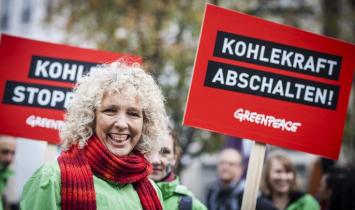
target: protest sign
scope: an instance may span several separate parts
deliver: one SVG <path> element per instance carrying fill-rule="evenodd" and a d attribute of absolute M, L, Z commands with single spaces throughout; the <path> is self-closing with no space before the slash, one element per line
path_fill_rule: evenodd
<path fill-rule="evenodd" d="M 201 32 L 188 99 L 185 111 L 184 124 L 198 128 L 202 128 L 225 134 L 254 140 L 249 162 L 241 210 L 256 209 L 256 198 L 260 182 L 265 151 L 265 143 L 311 153 L 334 159 L 338 158 L 342 137 L 353 72 L 355 65 L 355 45 L 303 31 L 287 26 L 271 22 L 255 17 L 211 5 L 207 5 Z"/>
<path fill-rule="evenodd" d="M 259 186 L 265 152 L 265 143 L 311 153 L 334 159 L 338 159 L 355 63 L 355 46 L 341 41 L 314 34 L 233 11 L 207 4 L 201 32 L 184 118 L 184 124 L 193 127 L 206 129 L 228 135 L 255 140 L 251 152 L 241 210 L 256 209 L 256 197 Z"/>
<path fill-rule="evenodd" d="M 264 144 L 269 144 L 310 153 L 333 159 L 338 158 L 346 115 L 348 101 L 355 64 L 355 46 L 345 42 L 307 32 L 294 28 L 211 5 L 207 5 L 194 66 L 194 70 L 184 117 L 184 124 L 193 127 L 206 129 L 228 135 L 251 139 Z"/>
<path fill-rule="evenodd" d="M 63 125 L 64 110 L 72 96 L 72 88 L 77 80 L 99 64 L 111 62 L 123 57 L 132 62 L 141 62 L 141 58 L 137 56 L 75 47 L 59 44 L 48 43 L 6 35 L 2 35 L 0 47 L 0 66 L 2 75 L 0 81 L 0 97 L 2 100 L 0 104 L 0 134 L 4 134 L 27 138 L 47 141 L 50 143 L 59 143 L 58 129 Z"/>

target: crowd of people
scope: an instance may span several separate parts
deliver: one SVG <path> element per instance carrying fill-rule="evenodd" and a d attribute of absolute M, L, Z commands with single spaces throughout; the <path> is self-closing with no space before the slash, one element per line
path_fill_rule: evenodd
<path fill-rule="evenodd" d="M 206 193 L 206 201 L 201 202 L 188 188 L 181 183 L 178 174 L 174 171 L 181 154 L 178 137 L 168 125 L 168 119 L 164 105 L 164 98 L 155 80 L 137 64 L 127 64 L 121 60 L 110 64 L 105 64 L 91 72 L 80 80 L 74 89 L 73 98 L 67 109 L 64 126 L 60 133 L 62 141 L 62 152 L 56 161 L 44 164 L 36 171 L 23 188 L 20 204 L 20 209 L 26 210 L 57 209 L 93 210 L 97 209 L 152 210 L 166 209 L 171 210 L 241 210 L 245 185 L 243 175 L 245 169 L 241 152 L 233 148 L 225 148 L 219 154 L 217 168 L 217 178 Z M 355 187 L 354 168 L 333 168 L 323 175 L 317 195 L 315 196 L 301 190 L 297 183 L 298 175 L 295 166 L 286 153 L 275 152 L 267 155 L 263 169 L 262 180 L 256 206 L 257 210 L 354 210 Z M 0 140 L 0 186 L 1 194 L 11 173 L 9 166 L 15 154 L 15 140 L 3 137 Z"/>
<path fill-rule="evenodd" d="M 294 164 L 285 152 L 279 151 L 274 151 L 267 155 L 263 168 L 263 173 L 258 197 L 256 201 L 256 209 L 265 210 L 355 210 L 355 180 L 353 176 L 355 173 L 354 167 L 350 166 L 340 166 L 334 165 L 322 175 L 317 191 L 314 196 L 302 190 L 299 184 L 299 179 L 297 171 Z M 220 151 L 217 167 L 217 181 L 211 185 L 207 195 L 207 205 L 209 210 L 230 210 L 241 209 L 241 205 L 244 188 L 244 181 L 241 175 L 243 170 L 241 152 L 232 148 L 228 148 Z"/>

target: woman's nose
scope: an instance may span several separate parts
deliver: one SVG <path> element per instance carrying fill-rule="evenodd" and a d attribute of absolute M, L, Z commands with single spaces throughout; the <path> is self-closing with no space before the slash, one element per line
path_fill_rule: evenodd
<path fill-rule="evenodd" d="M 283 180 L 288 180 L 289 178 L 289 177 L 288 173 L 281 173 L 280 179 L 281 178 Z"/>
<path fill-rule="evenodd" d="M 114 125 L 119 128 L 122 129 L 128 128 L 128 123 L 127 119 L 124 115 L 120 114 L 116 116 Z"/>
<path fill-rule="evenodd" d="M 153 164 L 159 164 L 160 160 L 160 158 L 159 154 L 152 154 L 149 159 L 151 160 L 149 161 Z"/>

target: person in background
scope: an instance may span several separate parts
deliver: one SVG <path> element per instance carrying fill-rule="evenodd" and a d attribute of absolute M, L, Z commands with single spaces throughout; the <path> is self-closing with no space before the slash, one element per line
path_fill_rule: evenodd
<path fill-rule="evenodd" d="M 188 188 L 180 183 L 179 178 L 175 173 L 174 169 L 179 158 L 180 157 L 181 149 L 180 149 L 177 137 L 171 130 L 169 134 L 161 139 L 161 144 L 160 148 L 157 152 L 152 154 L 149 158 L 153 166 L 153 171 L 149 178 L 154 180 L 162 192 L 164 203 L 165 208 L 169 210 L 208 210 L 193 194 Z"/>
<path fill-rule="evenodd" d="M 261 189 L 263 196 L 270 200 L 273 204 L 278 210 L 319 210 L 320 206 L 314 197 L 309 194 L 302 192 L 298 189 L 297 182 L 297 174 L 294 166 L 291 161 L 286 155 L 279 153 L 276 153 L 269 155 L 264 165 L 263 175 L 261 183 Z"/>
<path fill-rule="evenodd" d="M 353 167 L 345 167 L 335 166 L 331 169 L 328 172 L 324 174 L 321 180 L 319 189 L 317 195 L 317 197 L 321 205 L 321 210 L 355 210 L 355 181 L 354 177 L 355 171 Z"/>
<path fill-rule="evenodd" d="M 0 210 L 4 209 L 3 194 L 9 177 L 13 175 L 13 171 L 9 167 L 14 160 L 15 153 L 16 147 L 16 141 L 14 137 L 6 136 L 0 136 L 0 192 L 1 196 L 0 203 Z"/>
<path fill-rule="evenodd" d="M 217 168 L 217 172 L 218 180 L 209 188 L 207 196 L 207 206 L 209 210 L 220 210 L 224 209 L 233 210 L 237 210 L 241 208 L 241 204 L 238 198 L 238 195 L 243 192 L 245 183 L 244 179 L 241 179 L 243 172 L 242 156 L 238 150 L 231 148 L 226 148 L 220 152 L 218 162 Z"/>
<path fill-rule="evenodd" d="M 315 160 L 311 165 L 311 166 L 308 185 L 307 189 L 308 193 L 314 196 L 316 196 L 319 188 L 320 187 L 320 183 L 323 175 L 327 173 L 334 165 L 336 162 L 333 160 L 332 160 L 325 158 L 319 157 L 315 159 Z"/>
<path fill-rule="evenodd" d="M 29 180 L 24 187 L 20 204 L 20 210 L 40 210 L 44 209 L 59 210 L 92 210 L 99 209 L 122 210 L 158 210 L 163 209 L 161 193 L 155 184 L 147 178 L 153 168 L 145 156 L 153 150 L 157 140 L 160 135 L 168 132 L 167 126 L 167 119 L 161 91 L 151 76 L 149 75 L 136 63 L 130 64 L 123 60 L 100 66 L 81 79 L 74 90 L 72 100 L 68 106 L 63 127 L 60 132 L 63 150 L 57 161 L 42 166 Z"/>
<path fill-rule="evenodd" d="M 242 177 L 244 168 L 242 162 L 243 164 L 243 159 L 239 151 L 233 148 L 226 148 L 220 152 L 219 157 L 217 168 L 217 172 L 218 180 L 210 186 L 207 196 L 207 206 L 209 210 L 237 210 L 241 209 L 244 189 L 245 185 L 245 181 Z M 266 199 L 258 197 L 256 203 L 256 210 L 274 210 L 271 203 Z"/>
<path fill-rule="evenodd" d="M 334 190 L 337 185 L 341 185 L 345 178 L 346 173 L 345 169 L 338 167 L 334 167 L 322 176 L 320 182 L 319 188 L 317 194 L 317 199 L 318 199 L 321 206 L 321 210 L 326 210 L 331 209 L 330 207 L 332 202 L 331 199 L 333 192 L 333 188 Z"/>

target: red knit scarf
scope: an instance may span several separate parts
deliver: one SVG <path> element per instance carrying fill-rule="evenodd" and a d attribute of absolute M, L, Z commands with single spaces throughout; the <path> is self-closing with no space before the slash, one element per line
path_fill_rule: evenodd
<path fill-rule="evenodd" d="M 162 208 L 156 192 L 154 188 L 147 177 L 151 173 L 152 167 L 148 161 L 140 153 L 132 155 L 119 157 L 112 154 L 94 134 L 88 141 L 88 145 L 83 149 L 79 149 L 76 145 L 71 147 L 68 151 L 62 152 L 58 159 L 61 173 L 61 210 L 96 210 L 96 197 L 94 187 L 93 174 L 107 181 L 123 184 L 132 184 L 137 192 L 144 210 L 161 210 Z"/>

